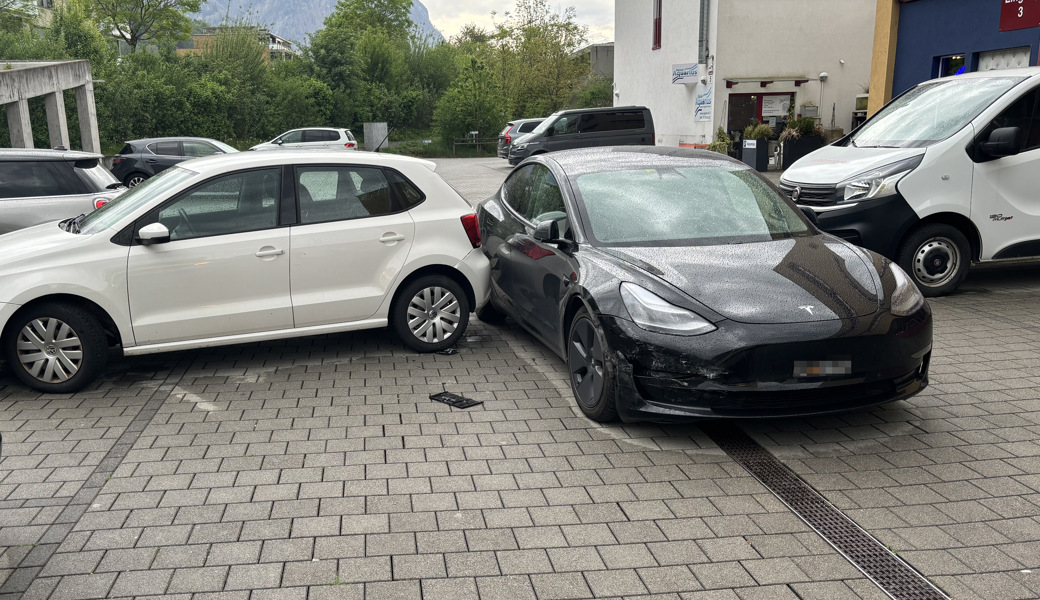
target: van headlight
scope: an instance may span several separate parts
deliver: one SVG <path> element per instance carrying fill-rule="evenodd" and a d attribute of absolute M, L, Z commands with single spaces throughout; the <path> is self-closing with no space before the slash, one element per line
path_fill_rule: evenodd
<path fill-rule="evenodd" d="M 896 316 L 909 316 L 921 308 L 924 303 L 924 298 L 918 288 L 898 265 L 893 262 L 889 264 L 889 269 L 892 274 L 896 284 L 891 296 L 890 309 L 892 314 Z"/>
<path fill-rule="evenodd" d="M 518 150 L 524 150 L 528 147 L 529 143 L 514 143 L 512 146 L 513 149 Z"/>
<path fill-rule="evenodd" d="M 700 335 L 717 329 L 713 324 L 694 312 L 674 305 L 642 287 L 628 282 L 623 282 L 619 288 L 625 305 L 634 322 L 642 328 L 653 332 L 676 335 Z"/>
<path fill-rule="evenodd" d="M 917 156 L 886 165 L 850 178 L 838 184 L 839 197 L 843 197 L 843 202 L 851 202 L 880 198 L 893 195 L 897 192 L 896 185 L 899 181 L 919 165 L 923 159 L 923 153 Z"/>

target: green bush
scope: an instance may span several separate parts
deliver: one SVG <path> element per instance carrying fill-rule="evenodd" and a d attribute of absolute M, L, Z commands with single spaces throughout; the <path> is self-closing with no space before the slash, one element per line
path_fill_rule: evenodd
<path fill-rule="evenodd" d="M 768 124 L 753 122 L 744 129 L 744 138 L 749 139 L 770 139 L 774 134 L 773 129 Z"/>
<path fill-rule="evenodd" d="M 824 134 L 823 128 L 817 124 L 815 119 L 810 117 L 801 117 L 789 120 L 787 126 L 780 136 L 780 141 L 787 141 L 806 137 L 817 136 L 822 137 Z"/>
<path fill-rule="evenodd" d="M 721 125 L 717 130 L 715 140 L 707 146 L 708 150 L 728 155 L 733 150 L 733 141 Z"/>

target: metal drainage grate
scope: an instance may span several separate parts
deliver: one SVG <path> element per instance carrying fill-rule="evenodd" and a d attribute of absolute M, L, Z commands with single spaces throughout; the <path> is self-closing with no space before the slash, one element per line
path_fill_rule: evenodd
<path fill-rule="evenodd" d="M 761 482 L 840 553 L 891 597 L 897 600 L 950 600 L 947 596 L 901 559 L 889 551 L 884 546 L 831 504 L 812 488 L 739 428 L 731 423 L 721 421 L 701 424 L 702 430 L 732 458 Z"/>

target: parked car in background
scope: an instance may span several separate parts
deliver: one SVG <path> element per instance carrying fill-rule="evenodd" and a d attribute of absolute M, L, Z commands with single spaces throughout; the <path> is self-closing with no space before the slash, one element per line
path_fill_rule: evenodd
<path fill-rule="evenodd" d="M 125 188 L 101 163 L 102 155 L 77 151 L 51 150 L 0 149 L 0 235 L 15 230 L 90 212 L 124 192 Z"/>
<path fill-rule="evenodd" d="M 434 172 L 434 163 L 407 157 L 372 153 L 282 152 L 233 154 L 190 161 L 172 167 L 90 214 L 0 236 L 0 346 L 9 371 L 27 386 L 43 392 L 68 393 L 82 388 L 103 371 L 111 347 L 134 355 L 389 326 L 406 346 L 421 352 L 439 351 L 456 343 L 465 333 L 471 309 L 482 307 L 488 295 L 489 263 L 481 252 L 477 218 L 469 204 Z"/>
<path fill-rule="evenodd" d="M 317 127 L 295 129 L 282 134 L 270 141 L 253 146 L 250 150 L 258 151 L 269 150 L 358 150 L 358 144 L 350 129 Z"/>
<path fill-rule="evenodd" d="M 542 118 L 536 118 L 532 119 L 519 119 L 508 122 L 505 127 L 500 133 L 498 142 L 497 153 L 500 158 L 508 159 L 509 155 L 509 147 L 513 141 L 524 134 L 532 132 L 544 119 Z"/>
<path fill-rule="evenodd" d="M 239 152 L 234 148 L 215 139 L 188 137 L 167 137 L 163 138 L 151 138 L 128 141 L 120 151 L 112 160 L 112 173 L 127 186 L 131 188 L 174 165 L 192 158 Z"/>
<path fill-rule="evenodd" d="M 926 296 L 939 296 L 954 291 L 967 275 L 971 264 L 1040 257 L 1040 67 L 973 72 L 921 83 L 897 97 L 849 135 L 800 159 L 783 174 L 779 187 L 796 202 L 817 212 L 821 228 L 899 262 Z"/>
<path fill-rule="evenodd" d="M 649 109 L 637 106 L 563 110 L 550 115 L 529 134 L 514 140 L 509 149 L 509 163 L 515 165 L 530 156 L 553 151 L 587 147 L 633 145 L 655 145 L 655 133 L 653 120 Z"/>
<path fill-rule="evenodd" d="M 843 411 L 910 397 L 926 387 L 933 332 L 930 306 L 902 269 L 892 261 L 820 231 L 793 204 L 747 165 L 715 153 L 663 147 L 628 147 L 568 151 L 531 158 L 511 173 L 497 193 L 478 207 L 484 251 L 491 264 L 491 298 L 477 316 L 491 322 L 510 316 L 565 360 L 578 408 L 596 421 L 659 421 L 678 418 L 787 416 Z"/>

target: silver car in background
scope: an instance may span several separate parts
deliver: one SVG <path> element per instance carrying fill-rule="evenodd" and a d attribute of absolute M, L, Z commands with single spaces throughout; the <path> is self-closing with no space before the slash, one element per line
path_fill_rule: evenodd
<path fill-rule="evenodd" d="M 47 222 L 60 220 L 90 212 L 124 192 L 125 188 L 101 162 L 103 155 L 78 151 L 15 149 L 0 149 L 0 234 Z"/>
<path fill-rule="evenodd" d="M 358 144 L 350 129 L 323 127 L 311 127 L 291 130 L 280 135 L 268 142 L 262 143 L 249 148 L 254 151 L 273 150 L 358 150 Z"/>

